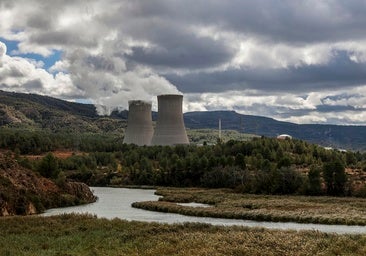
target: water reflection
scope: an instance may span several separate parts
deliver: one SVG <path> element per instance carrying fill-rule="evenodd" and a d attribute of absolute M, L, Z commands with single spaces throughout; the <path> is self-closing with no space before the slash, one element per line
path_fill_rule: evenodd
<path fill-rule="evenodd" d="M 275 229 L 308 230 L 315 230 L 323 232 L 332 232 L 340 234 L 346 233 L 359 234 L 366 233 L 366 227 L 362 226 L 330 225 L 293 223 L 289 222 L 284 223 L 280 222 L 263 222 L 244 220 L 214 218 L 186 216 L 178 214 L 154 212 L 140 209 L 132 208 L 131 203 L 139 201 L 156 201 L 159 197 L 154 194 L 155 190 L 132 189 L 120 188 L 92 187 L 92 189 L 95 195 L 98 196 L 98 201 L 94 203 L 86 205 L 72 207 L 51 209 L 42 214 L 44 216 L 56 215 L 66 213 L 87 213 L 110 219 L 119 218 L 131 221 L 132 220 L 149 222 L 174 223 L 195 222 L 206 223 L 216 225 L 230 226 L 234 225 L 252 227 L 261 227 Z"/>

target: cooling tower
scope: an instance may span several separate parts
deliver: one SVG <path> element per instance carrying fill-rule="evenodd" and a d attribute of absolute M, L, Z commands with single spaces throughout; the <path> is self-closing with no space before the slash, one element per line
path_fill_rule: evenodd
<path fill-rule="evenodd" d="M 158 117 L 154 134 L 151 144 L 154 145 L 168 145 L 185 144 L 189 144 L 189 141 L 186 132 L 184 124 L 182 108 L 183 95 L 176 95 L 168 94 L 166 95 L 158 95 Z"/>
<path fill-rule="evenodd" d="M 146 145 L 150 145 L 153 134 L 153 129 L 151 113 L 151 103 L 139 100 L 133 100 L 129 102 L 129 107 L 128 120 L 127 127 L 125 131 L 124 143 L 131 144 L 135 144 L 141 146 Z"/>

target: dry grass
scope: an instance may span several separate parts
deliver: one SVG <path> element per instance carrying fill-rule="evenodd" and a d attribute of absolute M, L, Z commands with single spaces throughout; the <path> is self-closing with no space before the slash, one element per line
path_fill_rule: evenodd
<path fill-rule="evenodd" d="M 313 231 L 300 232 L 292 231 L 282 231 L 233 227 L 217 227 L 205 224 L 190 224 L 172 225 L 151 223 L 129 222 L 117 219 L 112 220 L 100 219 L 91 216 L 81 215 L 64 215 L 51 217 L 22 217 L 0 218 L 0 255 L 366 255 L 366 235 L 341 235 L 325 234 Z"/>
<path fill-rule="evenodd" d="M 73 151 L 69 151 L 65 150 L 64 151 L 58 150 L 50 152 L 54 155 L 54 156 L 60 159 L 66 159 L 74 155 L 81 155 L 86 154 L 85 152 L 81 152 L 77 151 L 78 152 Z M 34 155 L 28 154 L 23 156 L 27 158 L 30 160 L 37 160 L 41 159 L 46 156 L 47 153 L 42 153 L 44 154 Z"/>
<path fill-rule="evenodd" d="M 159 202 L 140 202 L 132 204 L 134 207 L 157 211 L 171 212 L 194 216 L 205 216 L 226 218 L 245 219 L 264 221 L 288 221 L 304 223 L 338 224 L 357 225 L 366 225 L 366 199 L 358 198 L 290 196 L 257 195 L 233 193 L 231 190 L 223 189 L 202 189 L 194 188 L 190 189 L 184 188 L 159 188 L 157 194 L 164 196 Z M 211 208 L 195 208 L 177 205 L 176 202 L 191 202 L 211 204 Z"/>

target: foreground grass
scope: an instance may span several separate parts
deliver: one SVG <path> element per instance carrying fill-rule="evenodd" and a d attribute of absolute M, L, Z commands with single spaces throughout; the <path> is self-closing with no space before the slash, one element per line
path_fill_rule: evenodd
<path fill-rule="evenodd" d="M 205 224 L 189 224 L 173 225 L 136 222 L 129 222 L 117 219 L 112 220 L 100 219 L 85 215 L 62 215 L 51 217 L 16 217 L 0 218 L 0 255 L 366 255 L 366 235 L 338 235 L 328 234 L 312 231 L 282 231 L 236 227 L 217 227 Z"/>
<path fill-rule="evenodd" d="M 186 215 L 240 219 L 245 219 L 261 221 L 277 221 L 307 223 L 336 224 L 357 225 L 366 225 L 366 199 L 358 198 L 324 197 L 288 196 L 258 195 L 233 193 L 233 191 L 228 189 L 170 188 L 159 188 L 156 193 L 163 196 L 158 202 L 138 202 L 133 204 L 134 207 L 148 210 L 165 212 L 178 213 Z M 176 202 L 193 202 L 210 204 L 212 207 L 206 208 L 200 207 L 196 208 L 177 205 Z"/>

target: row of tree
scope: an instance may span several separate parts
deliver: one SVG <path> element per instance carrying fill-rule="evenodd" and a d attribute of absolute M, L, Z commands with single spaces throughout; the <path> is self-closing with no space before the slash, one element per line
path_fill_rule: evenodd
<path fill-rule="evenodd" d="M 6 128 L 2 127 L 0 130 L 0 148 L 5 148 L 21 154 L 38 154 L 63 149 L 88 152 L 98 151 L 103 152 L 112 152 L 124 149 L 123 148 L 123 138 L 118 134 L 109 133 L 105 134 L 97 133 L 80 133 L 76 132 L 72 133 L 63 133 L 61 132 L 55 133 L 48 130 L 41 130 L 33 131 L 25 129 Z"/>
<path fill-rule="evenodd" d="M 85 182 L 91 185 L 150 185 L 173 186 L 196 186 L 213 188 L 222 187 L 233 188 L 241 192 L 250 193 L 283 194 L 334 195 L 356 195 L 362 193 L 353 187 L 345 172 L 346 166 L 366 171 L 366 155 L 358 152 L 342 152 L 335 150 L 330 150 L 298 140 L 280 140 L 268 138 L 256 138 L 247 142 L 233 141 L 211 145 L 201 146 L 191 145 L 139 147 L 132 145 L 119 144 L 120 150 L 105 152 L 92 152 L 79 155 L 74 155 L 66 159 L 56 159 L 50 154 L 37 162 L 31 162 L 23 159 L 23 164 L 40 172 L 42 175 L 55 178 L 61 174 L 70 178 Z"/>

